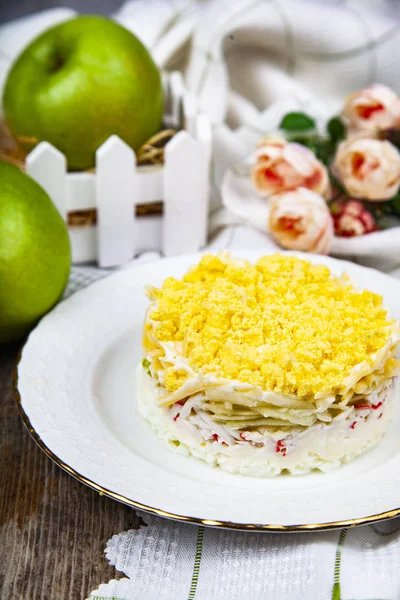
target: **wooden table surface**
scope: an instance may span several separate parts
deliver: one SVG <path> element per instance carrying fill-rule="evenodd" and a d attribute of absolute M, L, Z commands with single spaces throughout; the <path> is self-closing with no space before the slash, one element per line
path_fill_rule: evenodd
<path fill-rule="evenodd" d="M 77 481 L 57 467 L 36 445 L 24 427 L 14 400 L 13 385 L 13 371 L 19 349 L 18 345 L 11 344 L 0 348 L 0 600 L 84 600 L 99 584 L 123 576 L 107 563 L 103 552 L 107 542 L 113 535 L 125 530 L 138 527 L 139 519 L 133 509 L 101 496 Z"/>

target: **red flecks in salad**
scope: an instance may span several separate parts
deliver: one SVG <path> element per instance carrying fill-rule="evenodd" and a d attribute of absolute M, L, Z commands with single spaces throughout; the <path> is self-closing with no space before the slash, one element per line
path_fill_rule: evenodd
<path fill-rule="evenodd" d="M 229 445 L 225 442 L 223 440 L 221 443 L 220 438 L 220 436 L 219 435 L 215 433 L 212 437 L 213 437 L 216 442 L 221 444 L 222 445 L 227 446 Z"/>
<path fill-rule="evenodd" d="M 372 409 L 376 410 L 377 409 L 381 407 L 383 403 L 381 400 L 380 402 L 379 402 L 376 404 L 372 404 Z"/>
<path fill-rule="evenodd" d="M 287 449 L 285 445 L 283 440 L 278 440 L 276 444 L 275 451 L 282 454 L 282 456 L 286 456 L 286 453 Z"/>

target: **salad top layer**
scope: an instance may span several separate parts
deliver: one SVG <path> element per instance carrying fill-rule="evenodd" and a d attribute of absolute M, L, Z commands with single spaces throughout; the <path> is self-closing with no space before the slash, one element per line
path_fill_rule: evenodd
<path fill-rule="evenodd" d="M 394 354 L 400 338 L 398 324 L 388 318 L 381 296 L 369 291 L 357 289 L 346 276 L 333 276 L 327 267 L 293 257 L 278 254 L 264 256 L 253 265 L 246 261 L 234 259 L 225 253 L 218 256 L 206 255 L 180 280 L 168 277 L 159 289 L 149 286 L 148 295 L 152 302 L 146 318 L 144 334 L 144 350 L 154 364 L 154 370 L 163 370 L 163 385 L 168 392 L 174 392 L 197 375 L 239 382 L 270 392 L 305 399 L 323 394 L 344 394 L 353 386 L 353 393 L 358 393 L 396 374 L 398 367 Z"/>

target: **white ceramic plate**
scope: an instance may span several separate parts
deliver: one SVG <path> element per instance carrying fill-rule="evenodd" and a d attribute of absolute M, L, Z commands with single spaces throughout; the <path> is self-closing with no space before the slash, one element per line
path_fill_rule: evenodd
<path fill-rule="evenodd" d="M 33 331 L 23 349 L 17 372 L 17 400 L 26 425 L 36 441 L 53 460 L 76 478 L 104 494 L 138 508 L 164 516 L 207 525 L 242 529 L 287 530 L 322 529 L 362 523 L 400 515 L 400 461 L 399 410 L 389 431 L 379 446 L 357 460 L 329 474 L 315 473 L 304 476 L 282 476 L 271 479 L 259 479 L 229 474 L 197 460 L 176 455 L 160 441 L 138 414 L 136 406 L 135 371 L 141 356 L 141 331 L 147 300 L 142 289 L 147 283 L 159 285 L 166 276 L 181 276 L 191 264 L 198 261 L 199 254 L 138 265 L 135 269 L 121 271 L 77 293 L 57 306 Z M 362 286 L 382 294 L 394 317 L 400 317 L 400 282 L 373 270 L 325 257 L 306 255 L 309 260 L 328 265 L 336 274 L 345 270 Z M 233 253 L 239 257 L 255 260 L 263 253 L 245 251 Z"/>

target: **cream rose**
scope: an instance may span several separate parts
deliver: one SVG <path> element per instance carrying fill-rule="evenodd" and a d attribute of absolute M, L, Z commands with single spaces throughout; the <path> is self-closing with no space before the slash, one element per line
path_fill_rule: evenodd
<path fill-rule="evenodd" d="M 329 252 L 333 238 L 333 221 L 327 205 L 322 197 L 306 188 L 301 187 L 294 191 L 284 192 L 270 197 L 268 201 L 270 209 L 268 221 L 269 231 L 282 247 L 289 249 L 324 254 Z"/>
<path fill-rule="evenodd" d="M 264 196 L 268 196 L 300 187 L 307 188 L 327 198 L 330 196 L 330 184 L 327 169 L 308 148 L 296 143 L 291 143 L 277 137 L 265 137 L 259 145 L 256 151 L 256 162 L 252 169 L 252 181 L 257 191 Z"/>
<path fill-rule="evenodd" d="M 343 109 L 342 114 L 348 124 L 350 131 L 357 132 L 365 130 L 371 132 L 400 127 L 400 99 L 398 95 L 389 88 L 380 84 L 374 84 L 360 91 L 354 93 L 349 96 L 346 101 Z"/>
<path fill-rule="evenodd" d="M 350 196 L 357 198 L 363 198 L 373 201 L 384 201 L 394 196 L 398 191 L 400 184 L 400 154 L 396 147 L 388 141 L 366 138 L 350 138 L 339 145 L 333 164 L 332 171 L 342 183 Z"/>

